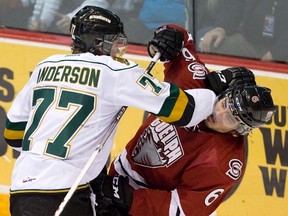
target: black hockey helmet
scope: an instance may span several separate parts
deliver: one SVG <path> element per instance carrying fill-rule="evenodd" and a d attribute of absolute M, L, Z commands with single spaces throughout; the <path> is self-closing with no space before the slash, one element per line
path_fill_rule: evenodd
<path fill-rule="evenodd" d="M 127 38 L 124 32 L 123 24 L 118 16 L 112 12 L 108 10 L 99 7 L 93 6 L 86 6 L 75 14 L 71 21 L 70 27 L 70 31 L 72 36 L 72 50 L 80 52 L 90 52 L 96 55 L 111 55 L 111 50 L 114 43 L 117 43 L 116 47 L 120 49 L 120 55 L 124 54 L 126 50 Z"/>
<path fill-rule="evenodd" d="M 237 128 L 236 127 L 236 132 L 241 135 L 245 135 L 251 132 L 255 128 L 257 128 L 266 123 L 270 120 L 274 114 L 276 110 L 276 106 L 274 106 L 273 100 L 271 94 L 271 89 L 257 85 L 251 85 L 244 84 L 240 85 L 236 85 L 229 88 L 223 93 L 218 98 L 228 97 L 229 103 L 229 107 L 232 113 L 235 117 L 239 124 Z"/>

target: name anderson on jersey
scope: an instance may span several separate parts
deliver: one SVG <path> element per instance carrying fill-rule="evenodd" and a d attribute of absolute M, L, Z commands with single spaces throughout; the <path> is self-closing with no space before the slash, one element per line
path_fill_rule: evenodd
<path fill-rule="evenodd" d="M 100 74 L 100 70 L 98 69 L 86 67 L 80 68 L 82 67 L 73 67 L 66 65 L 62 65 L 57 67 L 55 66 L 48 67 L 44 67 L 39 70 L 39 74 L 37 79 L 37 83 L 41 82 L 42 81 L 63 82 L 67 82 L 75 84 L 77 83 L 83 85 L 87 85 L 93 87 L 97 87 L 98 85 L 99 78 Z"/>

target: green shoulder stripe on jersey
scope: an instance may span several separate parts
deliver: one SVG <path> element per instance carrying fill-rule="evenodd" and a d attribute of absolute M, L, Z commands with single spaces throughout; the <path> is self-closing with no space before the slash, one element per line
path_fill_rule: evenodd
<path fill-rule="evenodd" d="M 62 60 L 49 61 L 45 61 L 38 64 L 38 66 L 39 66 L 45 63 L 52 63 L 69 62 L 81 62 L 90 63 L 95 65 L 96 64 L 102 65 L 108 67 L 110 70 L 115 71 L 120 71 L 124 70 L 131 69 L 138 66 L 139 65 L 135 63 L 135 64 L 128 67 L 119 68 L 115 69 L 116 68 L 111 68 L 110 66 L 106 64 L 101 62 L 97 62 L 81 60 L 64 59 L 60 59 Z M 127 64 L 122 64 L 125 65 Z M 92 64 L 91 66 L 93 66 Z"/>
<path fill-rule="evenodd" d="M 12 195 L 13 194 L 30 193 L 45 193 L 49 194 L 60 193 L 67 193 L 69 190 L 69 188 L 64 188 L 66 189 L 54 189 L 46 190 L 34 189 L 18 190 L 10 190 L 10 194 Z M 76 190 L 78 190 L 85 189 L 89 187 L 89 184 L 84 184 L 86 185 L 82 185 L 78 186 Z M 26 180 L 29 181 L 29 179 Z"/>
<path fill-rule="evenodd" d="M 160 111 L 156 116 L 162 120 L 166 122 L 171 123 L 178 126 L 186 126 L 190 121 L 194 112 L 195 104 L 194 97 L 190 96 L 176 86 L 172 84 L 171 83 L 170 91 L 170 95 L 165 101 Z"/>

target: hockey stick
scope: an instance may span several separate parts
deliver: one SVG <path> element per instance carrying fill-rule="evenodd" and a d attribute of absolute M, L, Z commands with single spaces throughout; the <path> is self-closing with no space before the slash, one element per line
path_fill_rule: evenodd
<path fill-rule="evenodd" d="M 108 130 L 105 134 L 100 143 L 89 159 L 85 165 L 83 169 L 64 198 L 58 209 L 56 211 L 54 215 L 55 216 L 59 216 L 62 212 L 64 209 L 66 205 L 73 195 L 81 181 L 92 164 L 98 154 L 115 128 L 123 115 L 127 108 L 126 106 L 123 106 L 116 115 L 111 124 Z M 158 52 L 157 52 L 150 63 L 145 71 L 146 72 L 150 72 L 160 57 L 160 53 Z"/>

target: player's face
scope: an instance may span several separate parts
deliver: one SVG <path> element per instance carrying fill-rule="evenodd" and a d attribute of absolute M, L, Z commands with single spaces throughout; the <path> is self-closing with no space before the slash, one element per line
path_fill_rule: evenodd
<path fill-rule="evenodd" d="M 229 108 L 228 100 L 227 97 L 225 97 L 217 102 L 214 106 L 212 115 L 209 116 L 205 121 L 207 127 L 218 132 L 223 133 L 231 132 L 231 131 L 235 130 L 239 123 L 236 119 L 232 114 L 230 109 Z"/>

